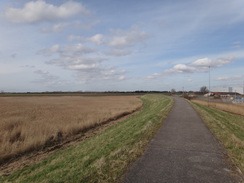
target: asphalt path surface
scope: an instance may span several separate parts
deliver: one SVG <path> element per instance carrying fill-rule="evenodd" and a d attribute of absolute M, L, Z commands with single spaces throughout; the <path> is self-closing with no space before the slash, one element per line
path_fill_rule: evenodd
<path fill-rule="evenodd" d="M 150 144 L 143 156 L 135 163 L 131 167 L 126 174 L 123 183 L 178 183 L 235 183 L 241 181 L 235 172 L 235 168 L 228 163 L 226 159 L 226 152 L 209 130 L 195 111 L 188 102 L 181 98 L 175 97 L 175 104 L 164 124 Z"/>

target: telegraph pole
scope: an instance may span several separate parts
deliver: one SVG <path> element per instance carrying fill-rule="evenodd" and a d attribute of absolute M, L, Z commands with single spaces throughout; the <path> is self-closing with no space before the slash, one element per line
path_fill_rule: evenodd
<path fill-rule="evenodd" d="M 208 107 L 209 105 L 210 97 L 211 93 L 210 86 L 210 64 L 209 67 L 209 90 L 208 103 Z"/>

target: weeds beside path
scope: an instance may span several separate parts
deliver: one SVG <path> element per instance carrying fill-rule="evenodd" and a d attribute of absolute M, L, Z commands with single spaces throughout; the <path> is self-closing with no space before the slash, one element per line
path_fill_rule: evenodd
<path fill-rule="evenodd" d="M 237 115 L 226 112 L 209 107 L 196 103 L 192 103 L 194 108 L 196 109 L 202 118 L 209 128 L 218 139 L 223 145 L 227 151 L 230 158 L 232 162 L 233 163 L 239 167 L 243 174 L 244 172 L 244 116 Z"/>
<path fill-rule="evenodd" d="M 192 102 L 207 106 L 209 106 L 213 108 L 214 108 L 227 112 L 244 116 L 244 105 L 238 104 L 226 103 L 220 102 L 216 102 L 200 100 L 194 100 L 196 99 L 192 100 Z"/>
<path fill-rule="evenodd" d="M 234 168 L 225 161 L 225 152 L 214 136 L 210 132 L 202 121 L 200 117 L 187 101 L 179 97 L 174 97 L 174 106 L 166 119 L 163 127 L 159 129 L 153 140 L 149 145 L 146 151 L 140 159 L 136 163 L 132 165 L 122 181 L 124 183 L 137 183 L 166 182 L 173 183 L 178 182 L 183 183 L 202 182 L 235 183 L 240 182 L 241 178 Z"/>
<path fill-rule="evenodd" d="M 104 132 L 89 139 L 73 147 L 61 151 L 54 154 L 49 158 L 35 165 L 23 169 L 7 177 L 0 178 L 0 182 L 81 182 L 117 182 L 123 174 L 129 164 L 134 161 L 143 153 L 146 146 L 162 123 L 172 106 L 173 100 L 162 95 L 146 95 L 142 97 L 144 105 L 142 111 L 138 114 L 132 116 L 124 121 L 113 126 Z"/>

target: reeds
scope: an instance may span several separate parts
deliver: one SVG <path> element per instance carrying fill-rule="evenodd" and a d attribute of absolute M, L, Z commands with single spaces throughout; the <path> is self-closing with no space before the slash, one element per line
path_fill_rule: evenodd
<path fill-rule="evenodd" d="M 224 111 L 232 113 L 237 114 L 244 116 L 244 105 L 238 104 L 227 103 L 215 102 L 210 101 L 196 100 L 192 100 L 193 102 L 198 103 L 203 105 L 208 106 Z"/>
<path fill-rule="evenodd" d="M 64 138 L 78 133 L 110 120 L 115 119 L 124 114 L 128 114 L 141 107 L 142 101 L 135 96 L 114 96 L 92 97 L 65 96 L 63 97 L 12 97 L 0 98 L 0 162 L 26 152 L 50 146 L 62 142 Z"/>

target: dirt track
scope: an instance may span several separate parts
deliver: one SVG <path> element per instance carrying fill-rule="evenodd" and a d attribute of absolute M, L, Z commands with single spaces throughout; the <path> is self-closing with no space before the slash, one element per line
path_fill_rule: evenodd
<path fill-rule="evenodd" d="M 241 182 L 241 178 L 238 174 L 237 170 L 227 162 L 226 153 L 225 151 L 205 125 L 201 119 L 188 102 L 183 99 L 176 97 L 175 100 L 175 104 L 171 112 L 165 122 L 165 124 L 159 131 L 152 142 L 150 144 L 144 155 L 131 167 L 125 176 L 123 183 L 164 183 L 168 182 L 193 183 L 197 182 L 231 183 Z"/>

